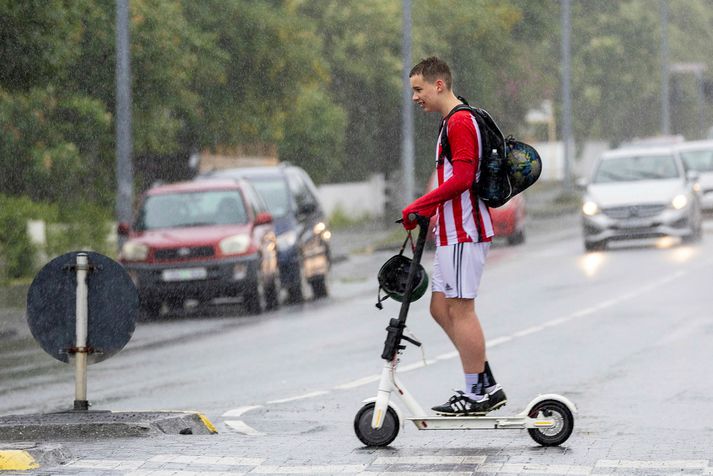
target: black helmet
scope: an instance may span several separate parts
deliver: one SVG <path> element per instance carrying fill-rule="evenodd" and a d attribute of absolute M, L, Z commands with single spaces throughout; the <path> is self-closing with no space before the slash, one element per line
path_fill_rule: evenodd
<path fill-rule="evenodd" d="M 399 254 L 392 257 L 383 264 L 378 274 L 379 289 L 383 289 L 387 296 L 401 303 L 405 293 L 410 269 L 412 262 L 411 258 Z M 428 286 L 428 276 L 422 265 L 418 264 L 418 268 L 416 272 L 415 284 L 411 294 L 411 302 L 418 300 L 425 294 Z M 378 308 L 382 299 L 379 299 Z"/>

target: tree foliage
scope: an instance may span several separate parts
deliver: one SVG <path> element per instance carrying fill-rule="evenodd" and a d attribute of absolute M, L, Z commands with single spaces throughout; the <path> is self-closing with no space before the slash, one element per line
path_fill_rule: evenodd
<path fill-rule="evenodd" d="M 228 151 L 249 144 L 274 145 L 281 158 L 305 167 L 318 182 L 362 179 L 376 171 L 389 173 L 400 168 L 402 75 L 402 35 L 402 0 L 178 0 L 131 0 L 131 55 L 133 106 L 134 159 L 137 176 L 176 179 L 192 152 L 203 150 Z M 0 0 L 0 179 L 0 193 L 53 202 L 89 201 L 111 209 L 114 200 L 115 22 L 114 1 L 81 0 Z M 412 0 L 414 61 L 434 53 L 449 61 L 455 72 L 455 91 L 494 113 L 507 133 L 524 134 L 526 112 L 546 99 L 560 104 L 560 3 L 550 0 Z M 659 10 L 648 0 L 573 0 L 572 25 L 573 91 L 575 140 L 602 139 L 616 143 L 633 137 L 658 134 L 661 82 Z M 705 80 L 713 73 L 709 44 L 713 44 L 713 14 L 706 0 L 669 0 L 669 37 L 671 62 L 698 62 L 707 65 Z M 699 133 L 697 86 L 691 74 L 673 73 L 672 90 L 673 131 L 693 138 Z M 430 171 L 437 117 L 416 113 L 418 172 L 422 182 Z M 712 120 L 706 107 L 705 120 Z"/>

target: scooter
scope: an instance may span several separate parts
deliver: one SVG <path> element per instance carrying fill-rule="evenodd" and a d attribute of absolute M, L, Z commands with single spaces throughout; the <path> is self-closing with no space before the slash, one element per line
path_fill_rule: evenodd
<path fill-rule="evenodd" d="M 412 415 L 405 419 L 413 422 L 418 430 L 464 430 L 487 429 L 526 429 L 534 441 L 543 446 L 559 446 L 569 438 L 573 430 L 576 407 L 569 399 L 557 394 L 545 394 L 534 398 L 521 413 L 511 416 L 440 416 L 427 414 L 396 376 L 399 357 L 406 347 L 404 341 L 419 347 L 423 344 L 412 337 L 405 335 L 406 321 L 418 266 L 422 256 L 429 224 L 428 218 L 412 214 L 409 219 L 418 223 L 419 232 L 415 247 L 398 319 L 391 318 L 387 329 L 387 335 L 381 357 L 385 360 L 376 396 L 363 401 L 363 405 L 355 416 L 354 429 L 358 439 L 368 447 L 381 447 L 389 445 L 397 436 L 404 420 L 402 412 L 391 399 L 392 394 L 397 395 Z"/>

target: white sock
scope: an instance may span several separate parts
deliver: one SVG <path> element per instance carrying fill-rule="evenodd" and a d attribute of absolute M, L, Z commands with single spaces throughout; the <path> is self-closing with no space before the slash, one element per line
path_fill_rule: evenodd
<path fill-rule="evenodd" d="M 482 386 L 479 378 L 480 374 L 478 373 L 471 374 L 465 374 L 465 389 L 464 393 L 470 398 L 472 399 L 475 397 L 482 397 Z"/>

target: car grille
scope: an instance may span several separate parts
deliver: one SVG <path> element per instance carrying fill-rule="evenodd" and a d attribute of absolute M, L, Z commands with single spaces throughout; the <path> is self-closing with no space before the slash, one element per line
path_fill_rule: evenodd
<path fill-rule="evenodd" d="M 655 204 L 653 205 L 636 205 L 607 208 L 603 209 L 604 214 L 615 219 L 640 218 L 654 217 L 664 211 L 666 205 Z"/>
<path fill-rule="evenodd" d="M 210 257 L 214 255 L 214 248 L 210 246 L 203 246 L 201 247 L 186 247 L 163 249 L 156 250 L 154 254 L 156 260 L 165 260 L 188 259 L 202 257 Z"/>

